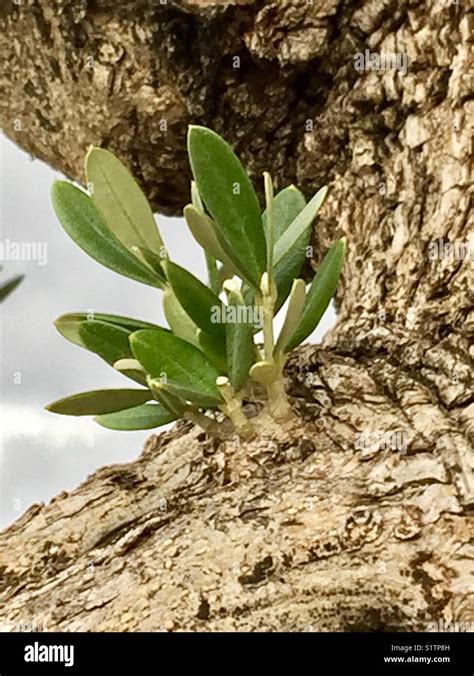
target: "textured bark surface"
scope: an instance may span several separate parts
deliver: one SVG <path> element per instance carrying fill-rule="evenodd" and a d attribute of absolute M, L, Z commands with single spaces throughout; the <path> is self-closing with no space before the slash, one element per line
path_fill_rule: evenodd
<path fill-rule="evenodd" d="M 132 2 L 38 0 L 25 6 L 2 5 L 0 20 L 8 29 L 1 50 L 9 65 L 1 77 L 0 115 L 5 132 L 22 146 L 79 180 L 86 145 L 97 142 L 117 151 L 139 177 L 157 209 L 174 212 L 187 201 L 188 179 L 184 140 L 187 122 L 209 124 L 231 141 L 255 177 L 269 167 L 281 186 L 294 181 L 308 193 L 325 182 L 332 188 L 314 235 L 315 265 L 334 238 L 345 233 L 350 245 L 338 295 L 339 323 L 321 347 L 305 346 L 292 355 L 286 374 L 296 418 L 283 429 L 262 417 L 260 438 L 249 443 L 212 442 L 186 423 L 150 441 L 138 462 L 101 469 L 76 490 L 30 510 L 0 536 L 0 620 L 47 622 L 48 629 L 73 630 L 230 630 L 423 629 L 440 620 L 474 622 L 472 511 L 474 504 L 474 405 L 472 385 L 472 262 L 468 256 L 431 260 L 428 247 L 435 241 L 466 243 L 472 231 L 473 14 L 464 0 L 321 2 L 216 2 L 212 1 Z M 354 70 L 354 54 L 367 48 L 374 52 L 402 52 L 409 55 L 409 72 Z M 358 432 L 404 432 L 407 453 L 354 447 Z M 14 120 L 21 120 L 21 131 L 14 131 Z"/>

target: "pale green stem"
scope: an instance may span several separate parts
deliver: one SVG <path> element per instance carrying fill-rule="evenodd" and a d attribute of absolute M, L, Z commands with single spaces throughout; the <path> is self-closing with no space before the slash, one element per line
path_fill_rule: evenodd
<path fill-rule="evenodd" d="M 220 408 L 230 419 L 239 435 L 245 438 L 249 438 L 255 435 L 255 431 L 252 424 L 245 415 L 242 409 L 242 400 L 236 395 L 227 378 L 222 376 L 217 378 L 216 382 L 219 390 L 225 402 Z"/>
<path fill-rule="evenodd" d="M 268 297 L 264 297 L 262 306 L 263 312 L 263 323 L 264 345 L 264 350 L 265 360 L 271 362 L 273 359 L 274 342 L 273 321 L 273 313 L 274 309 L 272 301 Z"/>
<path fill-rule="evenodd" d="M 279 366 L 277 379 L 267 385 L 268 402 L 270 413 L 276 419 L 285 419 L 290 417 L 291 413 L 291 408 L 288 401 L 284 386 L 283 371 L 283 365 Z"/>
<path fill-rule="evenodd" d="M 283 377 L 283 369 L 284 361 L 279 359 L 275 363 L 275 347 L 273 329 L 273 320 L 275 304 L 277 296 L 277 291 L 274 283 L 265 272 L 260 285 L 261 294 L 259 301 L 261 305 L 263 313 L 264 355 L 265 361 L 275 366 L 275 377 L 265 383 L 268 396 L 268 404 L 271 415 L 277 419 L 283 419 L 290 416 L 291 410 L 285 393 Z"/>
<path fill-rule="evenodd" d="M 260 288 L 260 293 L 258 297 L 258 303 L 262 309 L 263 315 L 264 354 L 266 362 L 273 362 L 274 340 L 273 323 L 274 311 L 277 294 L 275 286 L 273 281 L 267 273 L 263 273 Z"/>

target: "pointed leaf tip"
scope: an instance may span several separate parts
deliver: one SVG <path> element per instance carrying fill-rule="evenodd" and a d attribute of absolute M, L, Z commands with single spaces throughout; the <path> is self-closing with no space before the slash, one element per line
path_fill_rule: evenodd
<path fill-rule="evenodd" d="M 86 171 L 87 181 L 93 185 L 92 199 L 102 214 L 108 226 L 120 241 L 130 250 L 134 247 L 148 249 L 156 254 L 160 255 L 163 244 L 149 203 L 139 185 L 129 170 L 113 153 L 106 149 L 92 147 L 86 157 Z"/>
<path fill-rule="evenodd" d="M 104 389 L 78 393 L 56 401 L 50 404 L 45 407 L 47 411 L 63 415 L 83 416 L 88 415 L 98 415 L 112 413 L 143 404 L 153 398 L 152 394 L 149 390 L 117 389 Z"/>
<path fill-rule="evenodd" d="M 51 191 L 53 206 L 57 216 L 64 230 L 79 247 L 95 260 L 118 273 L 154 287 L 161 287 L 162 281 L 150 268 L 136 258 L 109 229 L 102 215 L 89 195 L 74 185 L 66 181 L 56 181 L 53 185 Z"/>
<path fill-rule="evenodd" d="M 306 301 L 300 323 L 287 344 L 285 351 L 289 351 L 298 345 L 304 340 L 315 330 L 328 306 L 336 290 L 343 264 L 345 254 L 346 242 L 344 237 L 334 243 L 324 258 L 312 282 L 306 297 Z"/>
<path fill-rule="evenodd" d="M 191 167 L 199 192 L 216 225 L 216 234 L 222 247 L 244 278 L 257 287 L 261 274 L 265 270 L 267 257 L 265 236 L 263 231 L 259 201 L 250 180 L 231 146 L 215 132 L 204 127 L 190 126 L 188 133 L 188 149 Z"/>

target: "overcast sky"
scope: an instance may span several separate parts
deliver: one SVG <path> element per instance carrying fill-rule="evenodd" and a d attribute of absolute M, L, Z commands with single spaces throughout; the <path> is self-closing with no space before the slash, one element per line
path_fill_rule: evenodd
<path fill-rule="evenodd" d="M 59 416 L 46 412 L 43 405 L 63 396 L 89 389 L 130 386 L 130 382 L 92 354 L 66 341 L 54 329 L 53 320 L 63 312 L 88 310 L 125 315 L 165 325 L 161 304 L 161 292 L 118 275 L 95 262 L 79 249 L 62 230 L 51 206 L 50 189 L 55 178 L 64 178 L 43 163 L 32 158 L 0 134 L 0 242 L 33 242 L 47 245 L 46 265 L 39 265 L 37 261 L 0 261 L 2 281 L 19 272 L 26 274 L 25 280 L 13 295 L 0 305 L 0 343 L 1 365 L 0 396 L 0 529 L 12 522 L 34 502 L 48 501 L 61 490 L 71 490 L 94 470 L 103 465 L 130 460 L 139 455 L 149 432 L 116 432 L 103 429 L 90 419 Z M 183 220 L 158 216 L 158 223 L 171 257 L 188 270 L 204 279 L 205 265 L 199 249 L 188 232 Z M 310 342 L 318 342 L 334 321 L 334 311 L 330 308 Z"/>

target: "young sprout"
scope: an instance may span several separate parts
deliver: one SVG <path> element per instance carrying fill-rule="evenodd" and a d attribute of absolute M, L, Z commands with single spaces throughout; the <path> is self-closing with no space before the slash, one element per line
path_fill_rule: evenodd
<path fill-rule="evenodd" d="M 218 134 L 204 127 L 190 126 L 188 136 L 188 150 L 192 172 L 191 203 L 184 208 L 184 218 L 197 244 L 204 250 L 208 274 L 205 284 L 169 258 L 146 197 L 124 165 L 110 151 L 92 147 L 86 156 L 86 182 L 91 188 L 91 195 L 68 182 L 56 182 L 52 189 L 53 206 L 64 229 L 87 254 L 117 273 L 161 290 L 168 328 L 122 316 L 103 314 L 69 313 L 56 319 L 56 328 L 69 341 L 92 352 L 138 386 L 134 388 L 88 391 L 58 400 L 47 407 L 52 412 L 71 415 L 94 415 L 99 425 L 116 430 L 152 429 L 181 418 L 191 421 L 213 436 L 223 436 L 229 428 L 245 439 L 256 434 L 259 426 L 246 416 L 244 404 L 252 395 L 252 379 L 266 387 L 268 413 L 280 421 L 292 415 L 284 384 L 284 367 L 288 353 L 315 330 L 336 289 L 344 258 L 345 238 L 335 241 L 308 288 L 300 277 L 314 221 L 328 191 L 324 186 L 307 204 L 300 190 L 291 185 L 275 194 L 270 174 L 264 173 L 265 210 L 263 214 L 254 187 L 231 147 Z M 275 340 L 274 318 L 288 299 L 288 306 L 281 331 Z M 256 335 L 263 330 L 263 345 L 257 344 Z"/>

